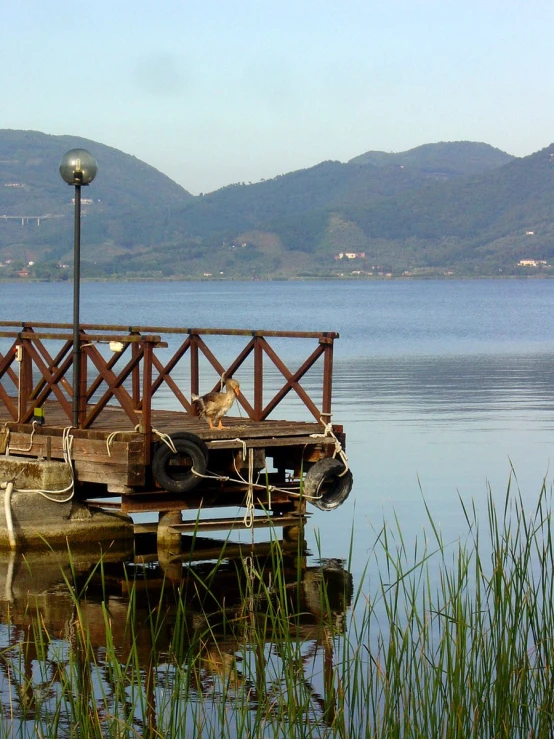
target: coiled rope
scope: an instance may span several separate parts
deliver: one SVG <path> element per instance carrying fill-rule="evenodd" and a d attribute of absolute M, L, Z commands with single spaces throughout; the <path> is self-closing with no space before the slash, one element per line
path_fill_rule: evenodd
<path fill-rule="evenodd" d="M 13 522 L 11 500 L 14 492 L 28 494 L 38 494 L 50 501 L 55 503 L 62 504 L 71 501 L 74 496 L 75 488 L 75 475 L 71 455 L 74 437 L 70 432 L 73 427 L 70 426 L 63 429 L 62 438 L 62 447 L 64 462 L 69 466 L 71 475 L 71 481 L 69 485 L 62 489 L 58 490 L 47 490 L 39 488 L 34 489 L 16 488 L 15 483 L 17 476 L 14 479 L 7 482 L 0 483 L 0 488 L 5 490 L 4 499 L 4 509 L 9 542 L 11 551 L 17 549 L 17 541 Z M 33 437 L 35 430 L 35 422 L 33 422 L 33 429 L 31 435 L 31 442 L 29 447 L 25 449 L 14 448 L 7 445 L 6 452 L 9 456 L 9 451 L 31 451 L 33 444 Z M 62 499 L 54 496 L 63 495 L 69 492 L 70 494 Z"/>
<path fill-rule="evenodd" d="M 39 494 L 43 497 L 53 502 L 62 504 L 68 502 L 74 497 L 75 477 L 71 454 L 73 445 L 74 437 L 71 433 L 72 426 L 68 426 L 63 429 L 62 438 L 62 450 L 64 461 L 70 468 L 71 478 L 70 484 L 64 488 L 59 490 L 31 489 L 15 488 L 16 491 L 22 493 L 34 493 Z M 50 496 L 62 495 L 70 491 L 70 495 L 63 499 Z"/>
<path fill-rule="evenodd" d="M 23 489 L 14 487 L 14 491 L 26 493 L 37 493 L 54 502 L 63 503 L 67 502 L 73 498 L 74 492 L 74 484 L 75 480 L 71 454 L 74 437 L 70 432 L 73 427 L 69 426 L 63 429 L 62 436 L 62 450 L 64 461 L 70 468 L 71 472 L 71 483 L 63 489 L 57 490 L 33 489 Z M 38 423 L 33 420 L 29 446 L 24 448 L 10 446 L 9 441 L 11 431 L 8 420 L 4 425 L 4 430 L 7 434 L 5 454 L 7 457 L 13 452 L 21 452 L 26 453 L 32 451 L 34 443 L 34 437 Z M 71 495 L 67 498 L 62 500 L 48 496 L 52 495 L 61 495 L 66 493 L 71 490 Z M 5 482 L 0 487 L 5 488 Z"/>

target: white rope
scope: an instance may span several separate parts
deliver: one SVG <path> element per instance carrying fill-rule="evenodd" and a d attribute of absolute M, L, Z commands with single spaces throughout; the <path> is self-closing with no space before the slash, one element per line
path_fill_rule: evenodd
<path fill-rule="evenodd" d="M 8 538 L 10 546 L 10 549 L 15 550 L 17 546 L 13 522 L 11 507 L 11 496 L 14 488 L 13 481 L 2 483 L 0 487 L 5 488 L 4 499 L 4 507 L 7 530 L 8 530 Z"/>
<path fill-rule="evenodd" d="M 106 445 L 108 456 L 111 457 L 111 446 L 115 439 L 120 434 L 130 434 L 139 432 L 139 427 L 137 426 L 133 431 L 121 430 L 110 433 L 106 439 Z M 159 437 L 159 439 L 169 447 L 172 452 L 176 454 L 178 453 L 171 436 L 160 431 L 152 427 L 152 433 Z"/>
<path fill-rule="evenodd" d="M 228 476 L 219 475 L 208 470 L 206 471 L 210 474 L 204 474 L 197 471 L 192 467 L 190 471 L 192 474 L 202 479 L 214 479 L 223 482 L 231 481 L 234 482 L 240 482 L 235 480 Z"/>
<path fill-rule="evenodd" d="M 28 452 L 32 450 L 33 444 L 33 439 L 36 429 L 37 421 L 33 420 L 32 425 L 32 430 L 30 438 L 30 445 L 26 448 L 21 448 L 11 447 L 7 446 L 7 453 L 16 452 Z"/>
<path fill-rule="evenodd" d="M 255 507 L 254 504 L 254 485 L 253 481 L 254 461 L 254 451 L 251 447 L 248 452 L 248 488 L 246 500 L 246 510 L 243 521 L 246 528 L 253 528 Z"/>
<path fill-rule="evenodd" d="M 228 443 L 229 441 L 233 441 L 238 443 L 242 445 L 243 451 L 243 459 L 246 459 L 247 453 L 247 445 L 245 441 L 237 437 L 237 438 L 233 439 L 213 440 L 209 443 L 214 444 L 219 444 Z"/>
<path fill-rule="evenodd" d="M 333 431 L 333 426 L 330 418 L 331 414 L 321 414 L 329 416 L 330 421 L 326 424 L 321 416 L 320 421 L 324 426 L 324 434 L 311 434 L 310 438 L 326 438 L 330 436 L 334 439 L 334 449 L 333 458 L 339 456 L 344 466 L 344 470 L 336 476 L 342 477 L 349 471 L 348 459 L 340 442 Z"/>
<path fill-rule="evenodd" d="M 248 609 L 251 625 L 253 628 L 253 623 L 255 616 L 254 587 L 255 578 L 257 574 L 255 571 L 253 557 L 249 555 L 244 558 L 244 565 L 245 573 L 249 581 L 249 586 L 248 590 L 249 594 L 248 599 Z"/>
<path fill-rule="evenodd" d="M 126 431 L 116 431 L 111 433 L 110 433 L 106 439 L 106 447 L 108 456 L 111 457 L 111 446 L 115 438 L 120 434 L 127 434 L 132 432 Z"/>
<path fill-rule="evenodd" d="M 281 488 L 265 484 L 253 483 L 253 487 L 262 490 L 266 490 L 269 492 L 279 492 L 309 499 L 313 498 L 305 495 L 301 496 L 301 492 L 296 492 L 296 490 L 300 491 L 300 486 L 293 488 Z M 192 468 L 189 472 L 202 479 L 213 479 L 224 482 L 231 482 L 241 484 L 248 484 L 244 478 L 237 479 L 230 476 L 225 476 L 217 474 L 207 470 L 211 474 L 203 474 L 198 472 Z"/>
<path fill-rule="evenodd" d="M 58 490 L 32 489 L 28 489 L 14 488 L 16 492 L 29 494 L 34 493 L 38 494 L 52 502 L 61 504 L 69 502 L 74 496 L 75 478 L 71 455 L 74 437 L 71 433 L 72 426 L 68 426 L 63 429 L 62 438 L 62 450 L 65 463 L 69 466 L 71 474 L 71 481 L 69 485 L 62 489 Z M 70 495 L 63 499 L 50 496 L 62 495 L 70 491 Z"/>
<path fill-rule="evenodd" d="M 301 492 L 301 486 L 297 486 L 289 488 L 282 488 L 266 484 L 261 484 L 257 482 L 252 482 L 252 488 L 263 490 L 267 492 L 269 501 L 272 493 L 279 492 L 308 500 L 318 500 L 323 496 L 310 496 Z M 234 462 L 234 467 L 237 474 L 237 478 L 217 474 L 207 470 L 208 474 L 204 474 L 197 472 L 193 467 L 189 472 L 202 479 L 212 479 L 224 482 L 230 482 L 240 484 L 249 484 L 247 480 L 239 473 L 236 467 L 236 462 Z M 245 443 L 240 440 L 234 440 Z M 216 443 L 212 441 L 211 444 Z"/>
<path fill-rule="evenodd" d="M 174 454 L 177 454 L 178 452 L 170 435 L 161 432 L 154 428 L 152 428 L 152 432 L 158 436 L 161 441 L 167 445 Z"/>
<path fill-rule="evenodd" d="M 73 445 L 74 437 L 70 432 L 72 427 L 71 426 L 63 428 L 62 439 L 62 448 L 63 452 L 64 460 L 67 464 L 71 466 L 71 454 Z"/>

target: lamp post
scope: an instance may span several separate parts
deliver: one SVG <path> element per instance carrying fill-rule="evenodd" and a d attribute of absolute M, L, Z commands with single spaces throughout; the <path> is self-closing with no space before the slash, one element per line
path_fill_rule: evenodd
<path fill-rule="evenodd" d="M 81 187 L 87 185 L 94 180 L 97 170 L 97 163 L 93 156 L 85 149 L 72 149 L 63 156 L 59 166 L 59 171 L 62 178 L 68 185 L 74 186 L 75 190 L 74 249 L 74 282 L 73 305 L 73 401 L 72 405 L 73 415 L 73 426 L 79 428 L 79 411 L 81 366 L 80 327 L 80 247 L 81 215 Z"/>

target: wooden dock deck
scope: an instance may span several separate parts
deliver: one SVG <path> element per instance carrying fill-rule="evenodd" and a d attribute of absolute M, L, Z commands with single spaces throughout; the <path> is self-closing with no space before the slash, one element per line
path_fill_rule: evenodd
<path fill-rule="evenodd" d="M 342 426 L 331 425 L 332 365 L 333 343 L 338 334 L 212 329 L 189 329 L 85 325 L 81 327 L 81 358 L 78 429 L 72 422 L 73 393 L 68 378 L 73 361 L 72 342 L 68 324 L 0 323 L 0 339 L 10 344 L 0 355 L 0 452 L 45 459 L 64 459 L 64 438 L 69 433 L 72 438 L 71 454 L 78 494 L 87 500 L 119 496 L 121 510 L 177 510 L 244 504 L 245 495 L 256 488 L 255 506 L 276 506 L 283 513 L 297 509 L 299 481 L 305 471 L 319 461 L 344 451 L 345 437 Z M 241 392 L 237 401 L 246 416 L 225 416 L 224 429 L 211 430 L 204 419 L 197 418 L 192 400 L 212 373 L 210 389 L 218 390 L 220 377 L 239 376 L 252 391 L 248 398 Z M 162 485 L 156 471 L 156 460 L 169 440 L 175 441 L 179 435 L 192 438 L 205 456 L 205 467 L 186 458 L 188 446 L 170 458 L 177 479 L 194 467 L 195 489 L 185 492 Z M 296 370 L 290 370 L 273 347 L 271 341 L 278 338 L 315 342 L 316 346 Z M 290 392 L 296 395 L 308 418 L 300 421 L 274 420 L 275 409 Z M 233 360 L 223 366 L 207 342 L 223 337 L 244 343 Z M 318 361 L 321 365 L 321 400 L 311 397 L 300 381 Z M 282 375 L 284 383 L 269 399 L 264 381 L 264 359 Z M 161 387 L 170 394 L 172 409 L 163 410 L 153 407 L 152 398 Z M 168 340 L 172 340 L 171 355 L 162 362 L 156 351 L 168 347 Z M 190 386 L 187 391 L 182 387 L 183 363 Z M 182 369 L 177 382 L 177 367 Z"/>

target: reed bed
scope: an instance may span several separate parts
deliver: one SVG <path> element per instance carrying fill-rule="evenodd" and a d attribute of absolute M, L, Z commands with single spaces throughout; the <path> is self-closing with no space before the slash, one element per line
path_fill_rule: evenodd
<path fill-rule="evenodd" d="M 225 555 L 183 592 L 176 583 L 167 583 L 144 617 L 139 605 L 140 582 L 130 577 L 124 617 L 116 622 L 107 598 L 101 607 L 103 640 L 99 648 L 86 609 L 87 585 L 67 577 L 66 587 L 72 598 L 73 617 L 63 638 L 50 633 L 40 609 L 29 613 L 28 629 L 21 628 L 0 654 L 2 669 L 0 738 L 25 737 L 246 737 L 343 738 L 426 737 L 551 737 L 554 730 L 552 668 L 554 626 L 552 517 L 550 496 L 544 487 L 531 511 L 510 488 L 498 504 L 490 492 L 484 524 L 473 506 L 459 502 L 465 535 L 454 543 L 445 543 L 430 515 L 427 535 L 408 543 L 396 522 L 375 531 L 373 547 L 363 576 L 353 592 L 346 585 L 341 597 L 325 576 L 312 576 L 309 589 L 310 615 L 307 620 L 305 575 L 299 565 L 297 581 L 287 580 L 278 541 L 263 563 L 247 556 L 235 562 L 242 590 L 238 605 L 232 608 L 214 596 L 213 583 Z"/>

